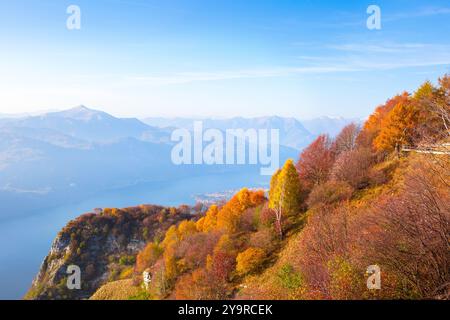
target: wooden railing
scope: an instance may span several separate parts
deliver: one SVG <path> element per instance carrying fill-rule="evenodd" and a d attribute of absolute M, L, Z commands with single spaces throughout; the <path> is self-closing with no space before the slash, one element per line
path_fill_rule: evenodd
<path fill-rule="evenodd" d="M 401 151 L 406 152 L 413 152 L 427 154 L 449 155 L 450 155 L 450 146 L 449 142 L 444 144 L 438 145 L 418 146 L 402 146 Z"/>

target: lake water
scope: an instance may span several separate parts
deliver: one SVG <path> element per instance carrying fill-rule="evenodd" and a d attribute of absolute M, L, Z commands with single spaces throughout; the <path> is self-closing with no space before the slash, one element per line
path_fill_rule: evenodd
<path fill-rule="evenodd" d="M 67 222 L 85 212 L 89 212 L 98 207 L 125 207 L 143 204 L 155 204 L 173 206 L 184 204 L 193 204 L 195 195 L 216 192 L 221 192 L 233 189 L 239 189 L 243 187 L 266 187 L 268 182 L 266 177 L 257 176 L 253 174 L 226 174 L 228 175 L 211 176 L 192 178 L 175 182 L 154 184 L 146 184 L 124 189 L 111 191 L 91 199 L 87 199 L 78 203 L 70 204 L 42 212 L 37 212 L 28 216 L 6 221 L 0 222 L 0 299 L 21 299 L 30 286 L 33 278 L 37 273 L 44 258 L 47 254 L 53 240 L 58 232 Z"/>

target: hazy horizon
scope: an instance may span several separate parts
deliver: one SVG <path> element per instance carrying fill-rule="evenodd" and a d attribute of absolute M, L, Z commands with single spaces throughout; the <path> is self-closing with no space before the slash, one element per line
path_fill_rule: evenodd
<path fill-rule="evenodd" d="M 189 114 L 184 116 L 166 116 L 158 114 L 150 114 L 142 116 L 135 116 L 131 115 L 125 116 L 118 114 L 108 112 L 106 108 L 98 107 L 93 107 L 82 104 L 64 108 L 58 108 L 38 109 L 27 112 L 10 112 L 6 113 L 0 112 L 0 117 L 14 117 L 14 118 L 43 115 L 49 113 L 62 112 L 82 107 L 95 111 L 103 112 L 118 118 L 135 118 L 141 120 L 148 118 L 175 119 L 196 119 L 201 120 L 201 119 L 224 120 L 235 118 L 241 118 L 246 119 L 270 117 L 292 118 L 298 120 L 308 121 L 322 118 L 339 119 L 357 119 L 362 120 L 368 117 L 370 113 L 363 117 L 348 117 L 332 114 L 324 114 L 313 117 L 309 117 L 281 116 L 275 113 L 270 113 L 252 116 L 228 115 L 230 116 L 213 116 Z"/>

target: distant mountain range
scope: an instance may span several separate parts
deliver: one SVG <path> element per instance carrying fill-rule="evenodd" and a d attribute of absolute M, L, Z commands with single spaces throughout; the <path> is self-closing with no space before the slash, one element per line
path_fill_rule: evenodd
<path fill-rule="evenodd" d="M 262 117 L 248 118 L 237 117 L 226 119 L 206 119 L 184 118 L 164 118 L 156 117 L 146 118 L 141 120 L 150 126 L 162 128 L 185 128 L 192 131 L 193 122 L 197 120 L 202 120 L 204 128 L 214 128 L 222 130 L 238 128 L 247 129 L 251 128 L 260 129 L 280 129 L 280 145 L 300 150 L 308 145 L 320 134 L 329 134 L 331 137 L 337 135 L 343 127 L 352 122 L 361 123 L 361 119 L 353 119 L 326 117 L 327 116 L 309 120 L 298 120 L 294 118 L 287 118 L 275 116 Z"/>
<path fill-rule="evenodd" d="M 104 112 L 90 109 L 83 106 L 79 106 L 65 111 L 46 113 L 41 115 L 16 118 L 9 118 L 0 120 L 0 124 L 22 128 L 46 129 L 59 132 L 77 139 L 83 139 L 88 141 L 105 142 L 111 142 L 123 138 L 132 137 L 138 139 L 157 143 L 162 142 L 168 142 L 168 133 L 163 130 L 155 128 L 147 125 L 135 118 L 116 118 Z"/>
<path fill-rule="evenodd" d="M 317 118 L 300 121 L 306 129 L 311 133 L 316 136 L 324 133 L 328 134 L 333 137 L 337 135 L 344 127 L 350 123 L 362 124 L 364 121 L 364 119 L 357 118 L 353 118 L 333 117 L 324 116 Z"/>
<path fill-rule="evenodd" d="M 80 106 L 68 110 L 28 116 L 0 118 L 0 219 L 42 208 L 96 196 L 100 192 L 116 188 L 123 188 L 141 183 L 184 180 L 214 174 L 243 173 L 253 175 L 259 179 L 259 166 L 252 165 L 236 166 L 200 165 L 194 166 L 177 166 L 171 163 L 170 156 L 173 144 L 170 140 L 170 134 L 174 128 L 183 128 L 192 129 L 194 119 L 174 119 L 148 118 L 142 121 L 135 118 L 116 118 L 107 113 Z M 308 123 L 309 130 L 298 120 L 290 118 L 273 117 L 237 118 L 223 120 L 203 119 L 204 128 L 215 128 L 221 130 L 240 128 L 245 129 L 280 129 L 280 163 L 289 158 L 297 158 L 300 150 L 311 142 L 317 135 L 316 130 L 326 128 L 327 132 L 334 133 L 350 121 L 326 118 Z"/>
<path fill-rule="evenodd" d="M 22 118 L 31 116 L 35 116 L 57 111 L 59 110 L 51 109 L 47 109 L 49 110 L 44 110 L 32 112 L 16 113 L 0 113 L 0 118 Z"/>

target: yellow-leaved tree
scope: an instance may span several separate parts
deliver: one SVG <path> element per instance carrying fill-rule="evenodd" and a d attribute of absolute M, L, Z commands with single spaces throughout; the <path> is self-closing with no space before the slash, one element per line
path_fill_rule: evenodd
<path fill-rule="evenodd" d="M 251 247 L 243 252 L 239 253 L 236 259 L 236 270 L 239 274 L 243 275 L 248 274 L 254 272 L 258 270 L 266 257 L 266 253 L 261 248 L 255 248 Z"/>
<path fill-rule="evenodd" d="M 277 171 L 273 176 L 270 184 L 269 199 L 269 208 L 273 210 L 275 214 L 276 226 L 281 239 L 283 236 L 283 219 L 292 217 L 301 212 L 302 206 L 302 191 L 299 176 L 292 159 L 287 160 L 282 169 Z"/>
<path fill-rule="evenodd" d="M 166 232 L 165 237 L 162 243 L 162 247 L 164 248 L 164 255 L 163 253 L 165 272 L 165 276 L 168 281 L 170 281 L 176 278 L 180 270 L 177 261 L 176 254 L 176 250 L 179 245 L 179 243 L 188 237 L 198 232 L 195 222 L 188 220 L 184 220 L 178 226 L 171 226 Z"/>

